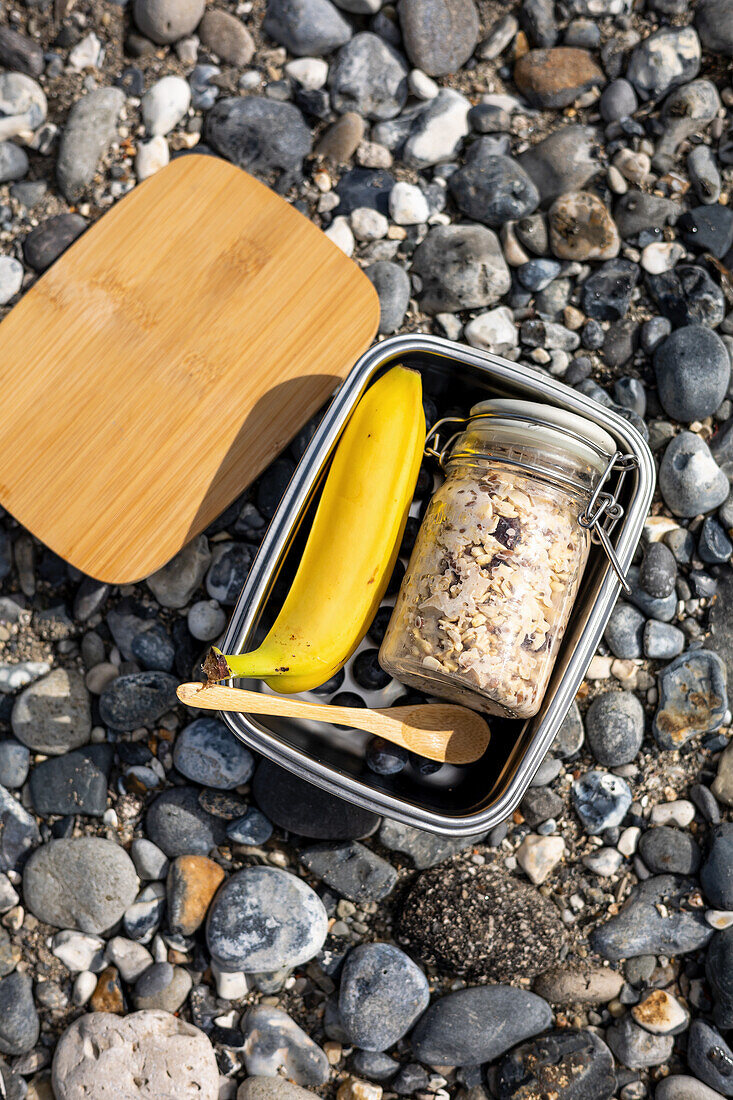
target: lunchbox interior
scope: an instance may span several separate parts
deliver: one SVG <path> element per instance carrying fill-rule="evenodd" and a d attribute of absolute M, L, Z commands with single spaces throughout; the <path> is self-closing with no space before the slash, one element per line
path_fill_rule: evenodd
<path fill-rule="evenodd" d="M 385 793 L 419 816 L 435 814 L 458 821 L 474 815 L 483 815 L 509 788 L 518 768 L 536 741 L 546 715 L 559 689 L 569 660 L 586 625 L 609 564 L 601 548 L 593 544 L 580 589 L 540 713 L 526 722 L 487 717 L 492 733 L 488 749 L 480 761 L 461 767 L 445 765 L 432 776 L 421 775 L 413 765 L 392 776 L 378 776 L 367 767 L 364 757 L 370 735 L 322 723 L 251 717 L 248 722 L 252 728 L 263 728 L 290 749 L 291 765 L 303 774 L 297 763 L 312 761 L 342 777 L 349 777 L 368 791 Z M 526 370 L 526 384 L 502 388 L 491 375 L 446 354 L 415 351 L 406 354 L 397 348 L 370 378 L 370 383 L 397 361 L 421 372 L 424 395 L 435 403 L 438 417 L 467 412 L 474 403 L 489 396 L 529 396 L 537 399 L 537 376 Z M 251 629 L 239 642 L 241 652 L 255 647 L 274 621 L 294 574 L 323 482 L 325 468 L 314 484 L 307 506 L 293 520 L 289 544 L 270 570 L 268 586 Z M 378 691 L 366 691 L 355 683 L 352 676 L 353 656 L 346 665 L 346 679 L 338 691 L 357 691 L 370 707 L 387 706 L 406 689 L 395 681 Z M 628 505 L 635 478 L 627 478 L 624 506 Z M 410 511 L 420 515 L 429 496 Z M 321 702 L 329 701 L 331 695 L 306 695 Z M 367 638 L 356 652 L 376 645 Z M 562 702 L 563 715 L 572 698 L 572 694 Z M 241 686 L 265 687 L 240 680 Z M 308 451 L 301 462 L 310 461 Z M 394 602 L 393 594 L 385 602 Z"/>

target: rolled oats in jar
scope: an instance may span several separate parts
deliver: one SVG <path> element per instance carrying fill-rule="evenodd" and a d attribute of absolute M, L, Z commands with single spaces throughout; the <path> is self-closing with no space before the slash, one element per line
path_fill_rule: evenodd
<path fill-rule="evenodd" d="M 384 669 L 403 683 L 485 712 L 519 718 L 532 717 L 540 707 L 588 557 L 591 537 L 579 521 L 616 448 L 613 439 L 593 422 L 555 407 L 524 401 L 502 399 L 482 403 L 473 409 L 467 428 L 454 439 L 445 462 L 446 479 L 429 502 L 378 658 Z"/>

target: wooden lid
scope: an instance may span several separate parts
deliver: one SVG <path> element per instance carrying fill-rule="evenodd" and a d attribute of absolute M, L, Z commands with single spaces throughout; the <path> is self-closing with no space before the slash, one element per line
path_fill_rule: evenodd
<path fill-rule="evenodd" d="M 185 155 L 139 186 L 101 218 L 45 273 L 0 325 L 0 367 L 5 409 L 0 426 L 0 503 L 38 538 L 84 573 L 111 583 L 132 583 L 154 572 L 222 512 L 273 459 L 334 390 L 375 335 L 379 316 L 378 296 L 368 278 L 322 232 L 271 190 L 223 159 Z"/>

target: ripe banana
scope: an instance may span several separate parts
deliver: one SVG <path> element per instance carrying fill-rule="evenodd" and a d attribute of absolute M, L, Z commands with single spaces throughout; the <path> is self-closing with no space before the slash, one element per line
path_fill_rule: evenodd
<path fill-rule="evenodd" d="M 358 403 L 338 443 L 294 581 L 276 621 L 262 645 L 248 654 L 224 655 L 213 649 L 203 666 L 209 681 L 238 677 L 262 679 L 280 694 L 307 691 L 324 683 L 340 669 L 363 638 L 380 603 L 394 567 L 423 454 L 425 431 L 420 374 L 397 365 L 373 384 Z"/>

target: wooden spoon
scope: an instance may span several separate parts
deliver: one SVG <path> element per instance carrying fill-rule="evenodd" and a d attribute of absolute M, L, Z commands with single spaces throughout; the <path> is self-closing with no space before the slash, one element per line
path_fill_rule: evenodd
<path fill-rule="evenodd" d="M 215 684 L 208 685 L 198 682 L 180 684 L 177 690 L 178 699 L 188 706 L 210 710 L 272 715 L 321 721 L 345 725 L 364 730 L 431 760 L 455 764 L 466 764 L 478 760 L 487 748 L 490 737 L 489 727 L 478 713 L 458 705 L 448 704 L 426 704 L 373 710 L 314 703 Z"/>

